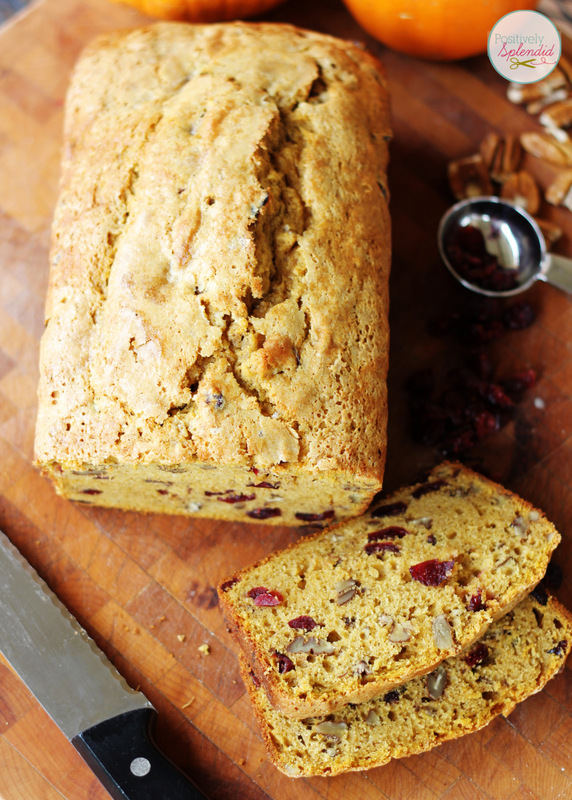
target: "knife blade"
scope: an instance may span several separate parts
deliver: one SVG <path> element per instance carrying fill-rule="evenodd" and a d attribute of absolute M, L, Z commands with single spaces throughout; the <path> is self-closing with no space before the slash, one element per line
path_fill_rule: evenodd
<path fill-rule="evenodd" d="M 206 800 L 206 796 L 155 746 L 152 733 L 157 711 L 142 693 L 131 688 L 80 625 L 4 534 L 0 530 L 0 650 L 50 716 L 78 751 L 114 800 Z"/>

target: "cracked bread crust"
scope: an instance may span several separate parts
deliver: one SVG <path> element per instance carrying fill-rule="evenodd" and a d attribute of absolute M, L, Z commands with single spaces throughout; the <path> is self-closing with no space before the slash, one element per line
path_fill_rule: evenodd
<path fill-rule="evenodd" d="M 291 476 L 297 490 L 280 502 L 292 502 L 291 511 L 265 520 L 300 525 L 294 513 L 322 513 L 336 505 L 336 519 L 361 512 L 382 483 L 386 446 L 388 333 L 388 287 L 390 232 L 386 170 L 390 132 L 387 87 L 379 63 L 352 43 L 283 25 L 242 23 L 210 25 L 160 23 L 143 29 L 101 37 L 81 56 L 67 96 L 60 199 L 55 212 L 45 333 L 42 341 L 36 461 L 64 495 L 97 504 L 241 519 L 240 509 L 213 505 L 204 491 L 245 495 L 252 469 L 274 483 Z M 180 476 L 187 467 L 192 474 L 162 495 L 145 485 L 166 478 L 157 471 L 159 465 Z M 224 465 L 228 472 L 218 484 L 194 467 Z M 251 511 L 260 506 L 260 497 L 242 506 Z"/>
<path fill-rule="evenodd" d="M 258 720 L 269 757 L 276 767 L 290 777 L 319 775 L 328 776 L 380 766 L 391 760 L 427 751 L 439 744 L 476 731 L 487 725 L 498 715 L 508 716 L 517 704 L 539 691 L 562 669 L 572 646 L 572 615 L 552 597 L 540 602 L 532 596 L 526 598 L 502 619 L 491 626 L 479 644 L 466 653 L 448 659 L 429 676 L 412 680 L 391 692 L 359 705 L 343 707 L 333 718 L 314 717 L 298 720 L 286 717 L 272 708 L 263 690 L 250 671 L 246 659 L 241 655 L 241 672 Z"/>
<path fill-rule="evenodd" d="M 300 718 L 332 713 L 348 703 L 361 703 L 414 677 L 432 671 L 439 663 L 477 641 L 492 622 L 507 613 L 543 578 L 551 555 L 561 536 L 541 512 L 517 496 L 460 464 L 445 463 L 435 468 L 427 482 L 402 489 L 364 515 L 303 539 L 230 577 L 218 587 L 220 603 L 229 631 L 237 640 L 273 706 L 284 715 Z"/>

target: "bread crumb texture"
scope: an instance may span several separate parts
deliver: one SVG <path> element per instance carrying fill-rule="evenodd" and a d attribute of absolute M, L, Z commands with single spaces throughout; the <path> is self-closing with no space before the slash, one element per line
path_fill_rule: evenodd
<path fill-rule="evenodd" d="M 442 661 L 469 646 L 482 636 L 492 622 L 510 611 L 543 578 L 551 555 L 561 537 L 543 514 L 518 497 L 461 465 L 445 464 L 434 469 L 428 481 L 402 490 L 363 516 L 306 538 L 225 580 L 219 587 L 220 602 L 230 631 L 235 635 L 274 707 L 291 717 L 326 715 L 349 703 L 364 702 L 434 668 Z"/>
<path fill-rule="evenodd" d="M 60 199 L 55 213 L 45 333 L 42 342 L 36 460 L 65 496 L 98 504 L 208 516 L 304 524 L 294 513 L 321 514 L 335 509 L 336 518 L 357 514 L 381 486 L 386 448 L 387 293 L 390 247 L 386 170 L 390 134 L 387 90 L 380 64 L 356 46 L 328 36 L 280 25 L 235 23 L 204 26 L 163 22 L 147 28 L 101 37 L 84 53 L 76 67 L 67 97 Z"/>
<path fill-rule="evenodd" d="M 517 703 L 542 689 L 546 682 L 561 670 L 572 645 L 572 616 L 556 600 L 546 597 L 540 602 L 532 596 L 525 599 L 502 619 L 493 624 L 480 642 L 460 655 L 447 659 L 427 676 L 416 678 L 363 704 L 343 708 L 334 715 L 299 720 L 286 717 L 274 709 L 242 656 L 241 671 L 259 721 L 268 753 L 273 763 L 288 776 L 333 775 L 352 770 L 363 770 L 382 765 L 392 759 L 424 752 L 441 743 L 478 730 L 492 721 L 499 714 L 508 715 Z"/>

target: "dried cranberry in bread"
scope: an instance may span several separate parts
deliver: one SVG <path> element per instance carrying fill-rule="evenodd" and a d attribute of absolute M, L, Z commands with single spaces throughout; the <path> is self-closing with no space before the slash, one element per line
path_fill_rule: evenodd
<path fill-rule="evenodd" d="M 541 689 L 563 666 L 572 645 L 572 615 L 551 597 L 543 604 L 531 596 L 526 598 L 501 620 L 494 622 L 481 641 L 464 653 L 446 660 L 428 675 L 416 678 L 365 703 L 341 709 L 332 717 L 297 720 L 282 715 L 271 706 L 262 688 L 250 671 L 245 657 L 241 657 L 241 669 L 271 762 L 288 776 L 335 775 L 346 771 L 363 770 L 382 765 L 390 760 L 426 751 L 440 743 L 479 730 L 500 714 L 507 716 L 517 704 Z"/>
<path fill-rule="evenodd" d="M 304 539 L 227 579 L 219 587 L 220 602 L 230 631 L 236 636 L 273 705 L 287 715 L 301 717 L 332 712 L 349 702 L 361 703 L 414 677 L 431 671 L 436 665 L 481 637 L 491 622 L 506 613 L 535 586 L 544 574 L 551 554 L 561 537 L 541 511 L 493 482 L 458 464 L 444 464 L 434 469 L 427 482 L 402 489 L 363 516 Z"/>

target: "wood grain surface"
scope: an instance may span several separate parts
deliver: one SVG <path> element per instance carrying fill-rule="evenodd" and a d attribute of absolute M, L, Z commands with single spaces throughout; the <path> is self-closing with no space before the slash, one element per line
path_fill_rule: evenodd
<path fill-rule="evenodd" d="M 224 629 L 214 587 L 221 578 L 297 538 L 296 530 L 134 514 L 76 506 L 59 498 L 32 466 L 38 351 L 47 281 L 49 229 L 57 189 L 63 99 L 69 73 L 83 45 L 100 31 L 140 24 L 146 20 L 128 8 L 101 0 L 44 0 L 0 30 L 0 525 L 78 618 L 132 685 L 140 687 L 159 710 L 158 738 L 165 751 L 185 769 L 211 798 L 251 800 L 345 800 L 349 798 L 438 800 L 564 800 L 572 797 L 572 663 L 541 693 L 524 702 L 507 720 L 500 718 L 480 733 L 375 770 L 327 779 L 287 779 L 268 763 L 238 672 L 236 648 Z M 452 199 L 446 181 L 447 161 L 475 152 L 484 134 L 539 128 L 535 119 L 506 100 L 506 82 L 493 70 L 485 56 L 456 64 L 428 64 L 390 52 L 367 37 L 336 0 L 291 0 L 267 16 L 364 42 L 384 60 L 391 87 L 395 134 L 390 171 L 394 244 L 391 286 L 390 443 L 385 486 L 389 489 L 413 480 L 442 457 L 435 450 L 412 442 L 405 379 L 415 370 L 430 365 L 441 375 L 458 365 L 465 354 L 456 339 L 430 336 L 427 322 L 453 310 L 469 314 L 472 298 L 452 281 L 439 260 L 435 239 L 439 218 Z M 572 608 L 572 304 L 570 297 L 539 283 L 526 296 L 538 315 L 528 330 L 511 332 L 486 347 L 500 375 L 530 366 L 539 373 L 538 384 L 526 393 L 507 426 L 468 451 L 465 461 L 496 476 L 545 510 L 564 535 L 554 560 L 563 569 L 564 581 L 556 594 Z M 4 800 L 105 800 L 107 793 L 5 662 L 0 660 L 0 797 Z M 566 210 L 547 211 L 566 231 L 559 249 L 571 253 L 572 215 Z M 528 165 L 544 186 L 553 173 L 532 159 Z"/>

